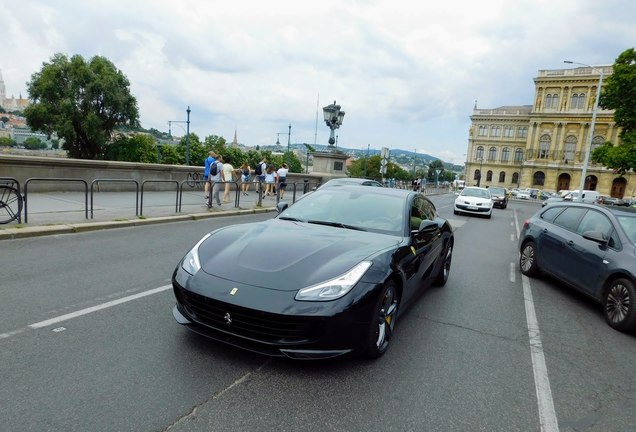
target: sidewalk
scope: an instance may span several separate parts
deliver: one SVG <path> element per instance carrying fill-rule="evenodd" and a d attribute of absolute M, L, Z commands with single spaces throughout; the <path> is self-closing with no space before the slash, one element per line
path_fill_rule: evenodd
<path fill-rule="evenodd" d="M 220 206 L 216 205 L 208 209 L 202 191 L 184 191 L 181 198 L 181 208 L 178 212 L 177 192 L 144 192 L 143 197 L 139 193 L 139 203 L 136 203 L 136 192 L 94 192 L 92 206 L 90 192 L 87 199 L 83 192 L 63 192 L 29 193 L 23 207 L 21 224 L 16 221 L 0 226 L 0 240 L 113 228 L 198 219 L 237 214 L 274 211 L 276 203 L 276 197 L 263 197 L 261 206 L 258 206 L 258 194 L 252 191 L 245 195 L 236 196 L 236 192 L 232 191 L 230 203 L 224 203 Z"/>

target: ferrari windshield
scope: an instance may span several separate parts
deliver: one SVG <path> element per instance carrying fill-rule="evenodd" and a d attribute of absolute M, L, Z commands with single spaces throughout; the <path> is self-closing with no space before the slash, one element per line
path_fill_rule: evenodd
<path fill-rule="evenodd" d="M 327 188 L 315 192 L 305 197 L 283 211 L 278 217 L 282 219 L 290 219 L 309 223 L 326 224 L 334 226 L 380 232 L 395 235 L 403 235 L 405 225 L 404 218 L 405 200 L 404 196 L 393 196 L 374 193 L 375 188 L 363 188 L 366 190 L 354 190 L 339 188 Z"/>

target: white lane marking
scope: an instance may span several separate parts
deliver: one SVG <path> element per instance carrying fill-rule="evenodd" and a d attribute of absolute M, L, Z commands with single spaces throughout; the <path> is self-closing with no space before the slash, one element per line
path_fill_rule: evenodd
<path fill-rule="evenodd" d="M 558 423 L 555 411 L 544 353 L 542 345 L 541 335 L 535 310 L 530 282 L 529 278 L 522 274 L 522 282 L 527 323 L 532 363 L 538 407 L 540 427 L 541 432 L 559 432 Z M 520 235 L 517 213 L 515 208 L 514 213 L 515 223 L 518 239 Z"/>
<path fill-rule="evenodd" d="M 514 233 L 510 235 L 510 240 L 513 242 L 515 242 L 516 238 Z"/>
<path fill-rule="evenodd" d="M 512 262 L 510 264 L 510 281 L 511 283 L 515 283 L 516 281 L 516 269 L 515 264 L 516 263 Z"/>
<path fill-rule="evenodd" d="M 530 345 L 538 407 L 540 424 L 540 430 L 544 432 L 558 432 L 559 430 L 548 375 L 539 327 L 535 312 L 534 304 L 529 280 L 526 276 L 522 275 L 522 281 Z"/>
<path fill-rule="evenodd" d="M 165 285 L 160 287 L 115 300 L 91 307 L 87 308 L 63 315 L 43 321 L 28 325 L 28 328 L 35 329 L 42 328 L 81 316 L 118 305 L 134 300 L 158 293 L 172 288 L 172 285 Z"/>

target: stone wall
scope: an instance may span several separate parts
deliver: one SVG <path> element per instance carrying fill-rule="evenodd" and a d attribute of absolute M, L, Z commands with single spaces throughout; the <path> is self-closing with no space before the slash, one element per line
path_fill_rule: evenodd
<path fill-rule="evenodd" d="M 81 180 L 85 181 L 89 189 L 95 180 L 101 180 L 93 187 L 98 187 L 102 191 L 114 191 L 135 190 L 135 181 L 146 190 L 173 190 L 187 181 L 189 173 L 203 174 L 203 167 L 123 162 L 70 159 L 65 158 L 10 155 L 0 155 L 0 182 L 4 178 L 11 178 L 18 181 L 22 190 L 27 186 L 29 192 L 66 191 L 84 191 L 84 184 Z M 288 178 L 288 183 L 302 183 L 307 179 L 313 186 L 323 182 L 321 174 L 303 174 L 289 173 Z M 110 182 L 106 180 L 126 180 L 126 182 Z M 80 181 L 68 181 L 74 179 Z"/>

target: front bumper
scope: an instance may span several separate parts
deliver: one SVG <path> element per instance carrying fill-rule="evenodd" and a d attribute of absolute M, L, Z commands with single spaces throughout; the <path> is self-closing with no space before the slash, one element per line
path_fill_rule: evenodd
<path fill-rule="evenodd" d="M 364 347 L 373 313 L 373 296 L 375 286 L 361 282 L 349 293 L 341 299 L 328 302 L 301 302 L 294 300 L 295 292 L 268 290 L 238 286 L 242 295 L 230 298 L 211 293 L 202 294 L 195 284 L 191 288 L 189 282 L 182 284 L 184 277 L 177 269 L 173 278 L 173 288 L 177 302 L 173 309 L 173 315 L 177 322 L 199 334 L 217 341 L 263 355 L 299 359 L 324 359 L 341 356 L 358 351 Z M 206 285 L 227 284 L 225 280 L 219 280 L 209 275 L 203 275 Z"/>
<path fill-rule="evenodd" d="M 492 206 L 473 206 L 465 204 L 461 204 L 455 203 L 455 210 L 461 212 L 468 213 L 483 214 L 487 214 L 491 213 L 492 209 Z"/>

